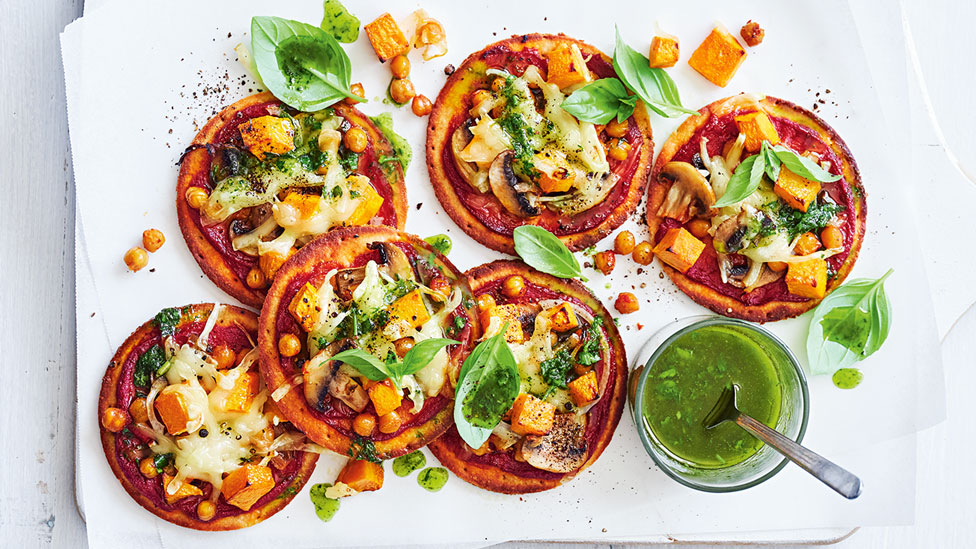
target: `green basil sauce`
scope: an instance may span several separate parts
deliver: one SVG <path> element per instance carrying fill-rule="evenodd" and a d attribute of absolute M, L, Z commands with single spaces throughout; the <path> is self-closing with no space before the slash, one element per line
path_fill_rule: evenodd
<path fill-rule="evenodd" d="M 323 6 L 324 13 L 320 28 L 330 34 L 338 41 L 344 43 L 351 43 L 356 41 L 359 34 L 360 20 L 349 12 L 339 0 L 324 0 Z"/>
<path fill-rule="evenodd" d="M 441 254 L 446 256 L 452 250 L 452 241 L 450 237 L 445 234 L 439 234 L 423 239 Z"/>
<path fill-rule="evenodd" d="M 780 413 L 782 395 L 776 367 L 770 356 L 756 339 L 763 336 L 732 326 L 705 326 L 678 337 L 664 350 L 653 364 L 647 378 L 642 406 L 643 421 L 653 437 L 675 457 L 701 468 L 721 468 L 742 462 L 763 447 L 761 442 L 733 423 L 727 422 L 706 430 L 703 421 L 717 401 L 723 389 L 731 384 L 738 385 L 737 404 L 742 412 L 774 428 Z"/>
<path fill-rule="evenodd" d="M 412 158 L 412 152 L 409 143 L 401 136 L 394 131 L 392 116 L 388 111 L 369 118 L 378 128 L 391 144 L 393 151 L 393 156 L 379 159 L 380 164 L 384 165 L 388 162 L 396 160 L 398 162 L 405 173 Z"/>
<path fill-rule="evenodd" d="M 312 502 L 315 508 L 316 515 L 324 522 L 330 522 L 339 509 L 341 500 L 328 498 L 325 494 L 327 489 L 333 485 L 329 483 L 320 483 L 312 486 L 309 493 Z"/>
<path fill-rule="evenodd" d="M 840 389 L 852 389 L 858 386 L 863 381 L 863 374 L 859 369 L 853 368 L 841 368 L 834 373 L 832 377 L 833 384 Z"/>
<path fill-rule="evenodd" d="M 448 469 L 441 467 L 430 467 L 423 470 L 418 476 L 418 484 L 426 490 L 432 492 L 437 492 L 445 485 L 449 477 Z"/>
<path fill-rule="evenodd" d="M 426 466 L 426 457 L 421 451 L 414 451 L 414 452 L 395 458 L 392 465 L 392 469 L 395 475 L 399 477 L 405 477 L 417 470 Z"/>

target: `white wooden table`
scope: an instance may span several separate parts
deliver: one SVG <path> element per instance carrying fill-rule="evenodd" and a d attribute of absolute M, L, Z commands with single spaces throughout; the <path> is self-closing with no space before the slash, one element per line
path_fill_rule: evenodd
<path fill-rule="evenodd" d="M 75 413 L 74 278 L 73 265 L 74 199 L 58 33 L 82 12 L 82 0 L 3 0 L 0 4 L 0 180 L 0 436 L 6 452 L 0 470 L 0 545 L 22 547 L 85 547 L 85 527 L 74 504 L 74 421 Z M 948 386 L 947 421 L 919 435 L 916 525 L 909 527 L 863 529 L 841 543 L 850 547 L 962 547 L 976 545 L 976 536 L 971 525 L 976 479 L 970 471 L 976 442 L 971 392 L 976 383 L 976 308 L 969 309 L 943 341 L 943 356 Z M 976 87 L 976 37 L 968 28 L 976 13 L 975 2 L 908 0 L 907 9 L 928 91 L 946 141 L 968 173 L 976 175 L 976 135 L 970 97 Z M 961 253 L 972 254 L 972 236 L 955 234 Z M 112 204 L 108 199 L 104 209 L 110 215 Z"/>

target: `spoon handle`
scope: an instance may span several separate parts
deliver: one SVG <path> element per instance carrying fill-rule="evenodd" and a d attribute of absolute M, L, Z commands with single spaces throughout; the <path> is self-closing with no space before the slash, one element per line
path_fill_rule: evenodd
<path fill-rule="evenodd" d="M 816 453 L 804 447 L 778 432 L 749 416 L 739 413 L 735 420 L 736 423 L 801 467 L 825 484 L 848 499 L 857 498 L 861 492 L 861 483 L 858 477 Z"/>

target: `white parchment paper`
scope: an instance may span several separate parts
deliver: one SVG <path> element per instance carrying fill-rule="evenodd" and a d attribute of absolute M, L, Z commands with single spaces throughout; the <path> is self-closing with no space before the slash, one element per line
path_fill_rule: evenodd
<path fill-rule="evenodd" d="M 611 52 L 614 22 L 629 43 L 643 50 L 656 24 L 682 39 L 685 59 L 716 21 L 735 29 L 751 16 L 767 27 L 767 36 L 724 91 L 706 82 L 682 61 L 671 71 L 687 106 L 694 107 L 739 91 L 760 91 L 812 106 L 842 134 L 855 154 L 869 194 L 868 236 L 852 277 L 876 277 L 892 266 L 897 271 L 887 285 L 896 318 L 888 344 L 863 364 L 866 380 L 856 391 L 842 392 L 824 378 L 811 379 L 812 410 L 807 443 L 858 472 L 869 488 L 858 502 L 844 502 L 792 467 L 764 485 L 740 494 L 718 496 L 693 493 L 659 474 L 641 449 L 629 417 L 624 417 L 612 444 L 597 464 L 569 485 L 548 493 L 518 498 L 487 493 L 454 479 L 439 494 L 427 494 L 411 479 L 391 477 L 382 491 L 348 500 L 332 524 L 317 521 L 305 493 L 272 520 L 241 532 L 203 536 L 157 520 L 129 499 L 105 464 L 98 439 L 95 407 L 99 382 L 112 351 L 136 327 L 162 307 L 202 301 L 230 301 L 202 275 L 181 240 L 173 209 L 177 157 L 199 127 L 222 106 L 248 94 L 254 86 L 234 59 L 233 46 L 246 39 L 251 15 L 272 14 L 317 23 L 322 11 L 316 2 L 283 3 L 274 7 L 262 2 L 172 2 L 165 5 L 133 1 L 110 3 L 66 29 L 63 42 L 79 211 L 92 288 L 78 301 L 99 314 L 79 324 L 79 461 L 92 545 L 153 540 L 166 547 L 197 541 L 227 546 L 265 539 L 302 546 L 321 545 L 487 542 L 508 539 L 616 539 L 632 536 L 827 526 L 899 524 L 911 521 L 914 484 L 914 431 L 942 418 L 941 369 L 925 273 L 918 259 L 918 242 L 897 147 L 889 147 L 888 133 L 848 9 L 839 0 L 811 6 L 707 3 L 694 6 L 637 6 L 600 11 L 570 4 L 468 3 L 462 11 L 448 1 L 426 1 L 423 6 L 446 25 L 451 49 L 447 56 L 425 64 L 415 55 L 412 76 L 418 90 L 433 99 L 445 79 L 442 69 L 492 41 L 519 32 L 565 32 Z M 589 286 L 609 303 L 620 290 L 632 290 L 643 298 L 641 312 L 620 318 L 623 338 L 632 355 L 646 337 L 671 320 L 703 312 L 651 267 L 642 276 L 624 259 L 608 279 L 593 273 Z M 451 260 L 463 269 L 500 256 L 479 246 L 454 226 L 432 195 L 422 158 L 415 158 L 407 175 L 410 211 L 406 230 L 424 236 L 445 232 L 455 240 Z M 363 37 L 347 49 L 353 61 L 353 79 L 366 85 L 369 115 L 390 109 L 380 101 L 389 78 Z M 141 273 L 127 273 L 120 257 L 149 226 L 161 229 L 169 240 Z M 403 109 L 394 113 L 398 129 L 421 155 L 425 122 Z M 801 352 L 807 319 L 803 317 L 769 326 Z M 343 460 L 324 456 L 312 482 L 331 481 Z M 365 23 L 387 9 L 374 2 L 347 3 Z M 658 147 L 681 120 L 653 120 Z M 391 12 L 401 19 L 418 6 L 405 2 Z M 635 222 L 625 227 L 645 234 Z"/>

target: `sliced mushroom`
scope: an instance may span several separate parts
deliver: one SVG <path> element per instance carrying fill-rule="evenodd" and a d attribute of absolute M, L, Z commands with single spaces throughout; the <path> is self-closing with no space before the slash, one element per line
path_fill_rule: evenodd
<path fill-rule="evenodd" d="M 328 394 L 340 400 L 357 412 L 364 410 L 369 402 L 367 394 L 363 387 L 344 372 L 338 372 L 333 378 L 329 386 Z"/>
<path fill-rule="evenodd" d="M 334 280 L 336 292 L 340 299 L 347 301 L 352 299 L 352 294 L 359 285 L 365 279 L 365 266 L 361 267 L 346 269 L 340 271 L 335 275 Z"/>
<path fill-rule="evenodd" d="M 352 346 L 351 341 L 347 339 L 341 339 L 331 343 L 304 363 L 302 370 L 304 381 L 304 392 L 307 402 L 312 406 L 321 411 L 329 410 L 324 399 L 329 393 L 330 387 L 338 372 L 339 363 L 330 360 L 332 356 Z"/>
<path fill-rule="evenodd" d="M 683 223 L 694 217 L 708 212 L 714 204 L 716 199 L 713 191 L 705 177 L 695 166 L 686 162 L 668 162 L 661 171 L 661 178 L 673 182 L 665 199 L 658 211 L 658 215 L 673 218 Z"/>
<path fill-rule="evenodd" d="M 409 259 L 401 248 L 389 242 L 383 242 L 379 244 L 383 250 L 383 254 L 386 259 L 385 264 L 388 269 L 388 274 L 394 278 L 398 276 L 401 278 L 408 277 L 411 279 L 416 279 L 414 268 Z"/>
<path fill-rule="evenodd" d="M 474 121 L 469 119 L 455 130 L 452 136 L 451 143 L 454 161 L 459 174 L 463 180 L 477 190 L 484 192 L 484 183 L 485 175 L 482 173 L 479 174 L 477 165 L 471 162 L 461 160 L 460 155 L 473 137 L 469 129 Z"/>
<path fill-rule="evenodd" d="M 552 428 L 546 435 L 538 436 L 527 436 L 521 446 L 521 456 L 524 460 L 535 468 L 557 473 L 570 473 L 580 468 L 586 461 L 588 446 L 585 434 L 587 417 L 585 414 L 566 413 L 556 415 Z"/>
<path fill-rule="evenodd" d="M 498 199 L 504 208 L 513 214 L 523 218 L 533 217 L 539 215 L 540 209 L 537 205 L 538 194 L 531 192 L 531 185 L 523 182 L 516 176 L 512 167 L 514 151 L 508 150 L 501 153 L 495 158 L 490 166 L 488 176 L 490 187 L 493 193 Z"/>
<path fill-rule="evenodd" d="M 728 253 L 735 253 L 743 248 L 743 240 L 748 230 L 748 228 L 745 222 L 746 218 L 741 212 L 740 215 L 730 217 L 720 224 L 715 231 L 713 238 L 713 243 L 719 252 Z"/>

